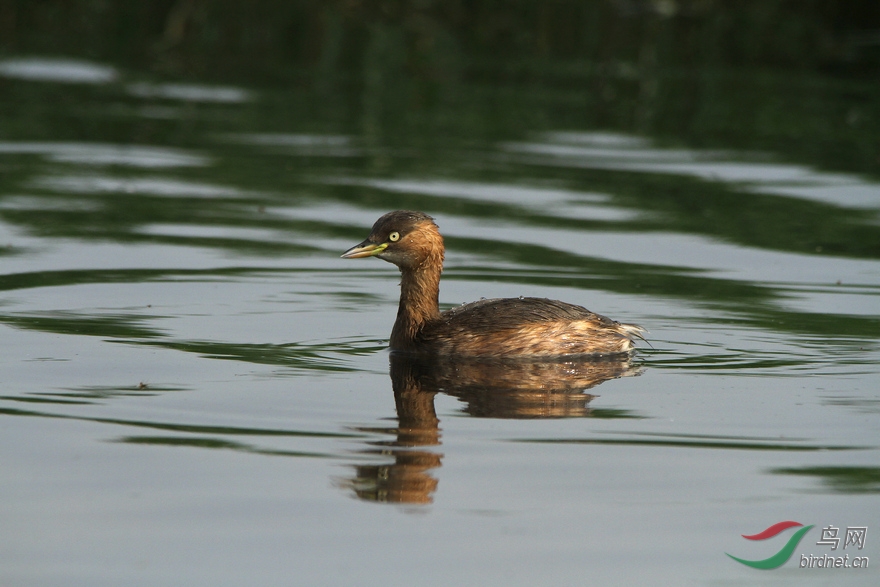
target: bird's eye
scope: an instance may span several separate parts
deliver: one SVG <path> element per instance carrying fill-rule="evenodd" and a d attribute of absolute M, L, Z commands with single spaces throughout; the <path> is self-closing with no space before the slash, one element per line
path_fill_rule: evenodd
<path fill-rule="evenodd" d="M 390 233 L 388 237 L 388 240 L 392 242 L 396 242 L 399 240 L 400 236 L 399 232 L 394 232 Z"/>

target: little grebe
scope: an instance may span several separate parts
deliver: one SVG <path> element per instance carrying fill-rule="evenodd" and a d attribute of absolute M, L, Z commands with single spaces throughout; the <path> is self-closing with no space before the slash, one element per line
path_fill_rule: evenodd
<path fill-rule="evenodd" d="M 620 323 L 592 312 L 583 307 L 549 299 L 525 298 L 485 299 L 442 312 L 438 311 L 439 285 L 444 257 L 443 239 L 431 217 L 421 212 L 395 211 L 384 215 L 374 224 L 368 239 L 344 252 L 343 258 L 377 257 L 398 266 L 402 276 L 399 309 L 390 339 L 390 350 L 435 355 L 460 355 L 478 357 L 543 357 L 573 355 L 619 355 L 634 352 L 634 338 L 641 338 L 645 330 L 638 326 Z"/>

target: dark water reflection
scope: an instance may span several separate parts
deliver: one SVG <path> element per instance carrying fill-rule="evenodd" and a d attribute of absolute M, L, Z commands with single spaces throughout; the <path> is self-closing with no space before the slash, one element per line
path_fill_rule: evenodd
<path fill-rule="evenodd" d="M 823 490 L 829 490 L 839 492 L 855 494 L 870 493 L 880 493 L 880 467 L 860 467 L 832 466 L 825 467 L 780 468 L 770 471 L 775 474 L 812 477 L 819 479 L 823 486 Z"/>

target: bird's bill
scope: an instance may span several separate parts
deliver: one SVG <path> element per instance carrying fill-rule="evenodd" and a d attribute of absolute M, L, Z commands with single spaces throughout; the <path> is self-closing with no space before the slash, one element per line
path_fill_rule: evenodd
<path fill-rule="evenodd" d="M 387 248 L 388 243 L 378 244 L 367 240 L 351 248 L 341 255 L 341 258 L 351 259 L 356 258 L 361 258 L 379 255 L 382 252 Z"/>

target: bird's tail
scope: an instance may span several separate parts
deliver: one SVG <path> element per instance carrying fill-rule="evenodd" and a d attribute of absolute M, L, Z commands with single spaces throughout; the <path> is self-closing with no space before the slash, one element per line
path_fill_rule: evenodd
<path fill-rule="evenodd" d="M 649 341 L 644 337 L 649 332 L 642 327 L 634 324 L 618 323 L 618 330 L 633 342 L 636 337 L 650 346 Z"/>

